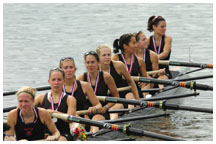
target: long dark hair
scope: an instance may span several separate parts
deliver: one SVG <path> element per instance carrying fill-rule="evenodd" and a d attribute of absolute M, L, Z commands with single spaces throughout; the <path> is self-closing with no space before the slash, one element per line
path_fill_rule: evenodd
<path fill-rule="evenodd" d="M 118 39 L 114 40 L 113 45 L 113 51 L 114 53 L 118 53 L 119 51 L 120 49 L 122 53 L 124 50 L 123 46 L 124 44 L 128 45 L 131 40 L 131 39 L 133 36 L 133 35 L 129 33 L 130 34 L 124 34 Z"/>
<path fill-rule="evenodd" d="M 148 19 L 147 30 L 151 32 L 153 31 L 153 25 L 157 26 L 158 25 L 160 21 L 165 21 L 165 19 L 161 16 L 152 16 Z"/>

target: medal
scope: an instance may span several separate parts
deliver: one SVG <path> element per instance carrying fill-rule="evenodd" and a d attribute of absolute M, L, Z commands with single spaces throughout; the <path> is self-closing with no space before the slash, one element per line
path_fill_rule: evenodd
<path fill-rule="evenodd" d="M 58 120 L 57 118 L 53 117 L 52 120 L 55 124 Z"/>

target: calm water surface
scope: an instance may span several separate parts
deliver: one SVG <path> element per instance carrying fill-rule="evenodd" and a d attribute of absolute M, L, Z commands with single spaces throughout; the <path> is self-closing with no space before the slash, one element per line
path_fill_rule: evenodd
<path fill-rule="evenodd" d="M 59 59 L 64 56 L 70 56 L 74 57 L 78 69 L 76 74 L 79 75 L 85 71 L 83 56 L 86 51 L 95 50 L 98 45 L 105 43 L 111 46 L 114 39 L 119 38 L 121 34 L 128 33 L 137 32 L 141 30 L 145 32 L 148 37 L 152 34 L 146 30 L 147 20 L 152 15 L 161 15 L 167 20 L 167 34 L 172 36 L 173 40 L 171 60 L 182 61 L 189 61 L 189 53 L 191 53 L 191 58 L 194 62 L 213 63 L 213 4 L 4 4 L 3 11 L 3 29 L 4 33 L 3 44 L 3 91 L 11 91 L 16 90 L 24 86 L 30 86 L 35 87 L 48 85 L 48 71 L 52 68 L 58 66 Z M 177 111 L 172 113 L 171 117 L 145 121 L 154 131 L 160 131 L 169 135 L 174 135 L 187 140 L 213 140 L 213 115 L 194 112 Z M 200 96 L 182 100 L 182 105 L 213 108 L 213 92 L 200 91 Z M 13 106 L 16 105 L 16 96 L 3 97 L 3 107 Z M 195 76 L 211 74 L 213 70 L 205 70 L 191 74 L 191 76 Z M 210 79 L 197 81 L 200 83 L 213 85 L 213 79 Z M 164 127 L 157 127 L 163 123 Z M 4 121 L 6 116 L 8 114 L 4 114 Z M 143 140 L 144 136 L 138 139 Z"/>

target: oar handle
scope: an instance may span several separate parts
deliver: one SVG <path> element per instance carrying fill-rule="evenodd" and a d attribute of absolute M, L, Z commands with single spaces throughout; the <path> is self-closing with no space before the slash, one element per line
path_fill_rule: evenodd
<path fill-rule="evenodd" d="M 83 115 L 88 114 L 88 110 L 79 110 L 81 111 L 77 111 L 76 114 L 79 115 Z"/>
<path fill-rule="evenodd" d="M 159 64 L 162 65 L 169 65 L 170 61 L 166 60 L 159 60 Z"/>
<path fill-rule="evenodd" d="M 147 74 L 149 75 L 153 75 L 158 73 L 159 71 L 160 70 L 157 70 L 153 71 L 148 71 Z"/>
<path fill-rule="evenodd" d="M 126 86 L 128 87 L 123 87 L 117 88 L 117 91 L 120 92 L 128 90 L 132 89 L 131 88 L 131 86 Z M 108 89 L 108 94 L 110 94 L 110 91 Z"/>

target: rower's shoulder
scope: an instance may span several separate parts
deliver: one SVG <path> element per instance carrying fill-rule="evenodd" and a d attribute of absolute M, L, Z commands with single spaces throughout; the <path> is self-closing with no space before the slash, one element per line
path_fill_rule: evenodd
<path fill-rule="evenodd" d="M 84 80 L 84 73 L 80 75 L 75 79 L 82 81 Z"/>
<path fill-rule="evenodd" d="M 165 40 L 172 40 L 172 37 L 169 35 L 165 35 Z"/>
<path fill-rule="evenodd" d="M 18 108 L 14 108 L 16 109 L 12 109 L 10 112 L 9 110 L 8 117 L 10 116 L 14 116 L 17 115 Z"/>
<path fill-rule="evenodd" d="M 113 64 L 115 68 L 120 68 L 125 67 L 123 63 L 124 62 L 118 61 L 112 61 Z"/>
<path fill-rule="evenodd" d="M 118 61 L 119 59 L 118 54 L 113 54 L 115 55 L 112 55 L 111 59 L 114 61 Z"/>

